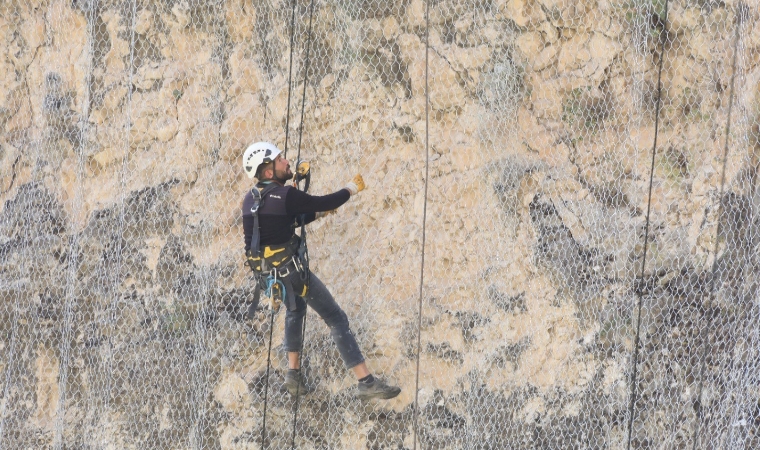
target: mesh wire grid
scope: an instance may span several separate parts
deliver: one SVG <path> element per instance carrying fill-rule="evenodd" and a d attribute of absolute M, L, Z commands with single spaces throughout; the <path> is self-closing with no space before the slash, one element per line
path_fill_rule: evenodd
<path fill-rule="evenodd" d="M 3 58 L 0 62 L 0 262 L 0 448 L 312 448 L 377 449 L 756 448 L 759 423 L 757 257 L 758 100 L 759 9 L 751 2 L 700 0 L 563 1 L 345 0 L 273 1 L 13 0 L 0 4 Z M 256 140 L 269 140 L 312 163 L 312 193 L 330 193 L 361 172 L 369 187 L 334 214 L 309 226 L 311 266 L 343 307 L 373 373 L 402 387 L 402 395 L 390 401 L 358 401 L 354 376 L 343 366 L 327 327 L 311 310 L 307 315 L 303 367 L 317 391 L 295 400 L 280 387 L 288 363 L 282 350 L 283 318 L 263 308 L 249 313 L 254 290 L 242 256 L 241 199 L 251 185 L 238 164 L 244 147 Z"/>

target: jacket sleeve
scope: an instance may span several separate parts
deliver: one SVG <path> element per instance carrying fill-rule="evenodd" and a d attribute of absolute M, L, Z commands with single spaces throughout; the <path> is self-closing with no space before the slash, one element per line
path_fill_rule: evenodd
<path fill-rule="evenodd" d="M 334 193 L 322 196 L 312 196 L 296 189 L 289 189 L 285 201 L 287 214 L 292 215 L 307 214 L 332 210 L 338 208 L 349 200 L 350 194 L 348 190 L 342 189 Z"/>

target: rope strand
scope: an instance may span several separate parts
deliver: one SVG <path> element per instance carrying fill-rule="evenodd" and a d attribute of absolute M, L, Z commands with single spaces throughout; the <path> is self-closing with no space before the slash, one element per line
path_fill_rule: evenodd
<path fill-rule="evenodd" d="M 275 311 L 273 307 L 270 316 L 270 331 L 267 356 L 267 364 L 265 380 L 264 401 L 262 428 L 261 449 L 265 449 L 266 437 L 266 424 L 268 400 L 268 391 L 271 362 L 271 352 L 272 340 Z"/>
<path fill-rule="evenodd" d="M 297 0 L 293 0 L 292 5 L 290 35 L 289 70 L 288 81 L 288 90 L 286 112 L 285 137 L 285 141 L 283 149 L 283 154 L 286 158 L 288 146 L 290 110 L 292 86 L 292 77 L 293 55 L 295 28 L 295 16 Z M 271 364 L 271 350 L 274 320 L 275 311 L 272 309 L 270 321 L 270 333 L 267 354 L 267 364 L 265 384 L 264 403 L 262 426 L 262 432 L 261 449 L 263 450 L 265 445 L 266 429 L 266 421 L 268 401 L 268 396 L 269 376 Z"/>
<path fill-rule="evenodd" d="M 429 58 L 429 1 L 426 1 L 425 20 L 426 24 L 425 31 L 425 120 L 425 156 L 426 154 L 423 212 L 421 254 L 420 275 L 417 330 L 417 348 L 415 382 L 415 395 L 413 411 L 413 426 L 414 432 L 413 449 L 416 450 L 418 437 L 419 387 L 420 362 L 421 344 L 421 326 L 423 297 L 424 277 L 426 232 L 426 223 L 428 192 L 429 166 Z"/>
<path fill-rule="evenodd" d="M 290 41 L 289 64 L 288 86 L 288 90 L 286 112 L 285 137 L 285 141 L 283 149 L 283 153 L 284 157 L 287 157 L 289 133 L 290 106 L 291 102 L 292 80 L 292 76 L 294 40 L 295 32 L 294 33 L 295 25 L 295 17 L 297 2 L 297 0 L 293 0 L 292 6 L 291 23 Z"/>
<path fill-rule="evenodd" d="M 302 136 L 304 128 L 304 116 L 305 110 L 306 92 L 308 81 L 308 73 L 310 65 L 310 52 L 312 37 L 312 28 L 313 18 L 314 0 L 311 0 L 309 8 L 309 22 L 308 26 L 304 73 L 301 112 L 298 139 L 296 164 L 300 161 Z M 291 448 L 295 449 L 295 435 L 298 416 L 301 383 L 299 379 L 297 386 L 294 411 Z M 308 306 L 303 318 L 301 340 L 299 355 L 299 369 L 302 370 L 301 377 L 304 375 L 302 364 L 303 359 L 307 314 Z M 304 221 L 302 219 L 301 232 L 301 239 L 306 246 L 306 231 Z M 306 283 L 308 288 L 309 279 L 308 266 L 304 264 L 303 269 L 306 273 Z"/>
<path fill-rule="evenodd" d="M 636 398 L 638 394 L 637 385 L 638 355 L 639 351 L 641 320 L 641 314 L 643 298 L 643 286 L 647 256 L 647 246 L 649 238 L 651 205 L 655 164 L 661 105 L 662 81 L 662 73 L 666 36 L 669 1 L 665 1 L 663 22 L 665 29 L 660 35 L 661 44 L 658 65 L 657 95 L 656 104 L 654 141 L 653 143 L 650 173 L 645 230 L 643 254 L 639 282 L 640 287 L 637 291 L 637 305 L 636 328 L 633 353 L 633 364 L 631 382 L 631 390 L 629 408 L 629 414 L 627 440 L 627 450 L 631 449 L 632 431 L 634 420 Z"/>

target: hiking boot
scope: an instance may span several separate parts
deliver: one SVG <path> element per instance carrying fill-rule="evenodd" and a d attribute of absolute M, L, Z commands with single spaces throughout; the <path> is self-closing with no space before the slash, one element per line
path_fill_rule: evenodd
<path fill-rule="evenodd" d="M 384 381 L 376 377 L 371 383 L 361 382 L 358 383 L 358 397 L 360 400 L 381 399 L 391 399 L 399 395 L 402 390 L 398 387 L 389 385 Z"/>
<path fill-rule="evenodd" d="M 284 386 L 291 396 L 310 394 L 313 390 L 307 384 L 305 378 L 301 375 L 300 371 L 292 370 L 288 370 L 285 376 L 284 381 Z"/>

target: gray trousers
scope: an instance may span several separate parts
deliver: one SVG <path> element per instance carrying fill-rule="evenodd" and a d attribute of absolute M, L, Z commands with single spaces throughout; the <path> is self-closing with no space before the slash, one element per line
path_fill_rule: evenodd
<path fill-rule="evenodd" d="M 317 313 L 328 326 L 332 337 L 346 366 L 350 369 L 361 363 L 365 360 L 350 328 L 347 316 L 324 285 L 312 272 L 310 276 L 310 287 L 305 297 L 295 296 L 295 309 L 286 308 L 284 344 L 284 349 L 288 352 L 297 352 L 301 351 L 303 339 L 303 326 L 307 305 Z M 303 286 L 298 273 L 291 273 L 288 277 L 288 287 L 293 288 L 296 293 L 303 292 Z"/>

